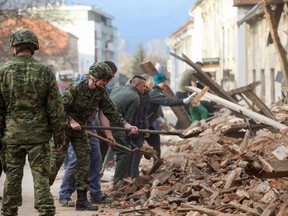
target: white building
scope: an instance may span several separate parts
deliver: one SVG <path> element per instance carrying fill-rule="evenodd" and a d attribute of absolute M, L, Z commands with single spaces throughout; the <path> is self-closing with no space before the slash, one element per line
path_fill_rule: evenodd
<path fill-rule="evenodd" d="M 78 38 L 78 60 L 79 66 L 78 73 L 87 73 L 89 70 L 89 68 L 94 62 L 107 60 L 111 60 L 117 63 L 117 39 L 118 33 L 116 28 L 112 24 L 113 17 L 100 9 L 93 6 L 87 5 L 64 5 L 59 8 L 59 12 L 63 12 L 63 16 L 69 21 L 58 23 L 53 23 L 67 32 L 71 33 Z"/>
<path fill-rule="evenodd" d="M 192 56 L 192 54 L 193 50 L 191 49 L 192 45 L 192 36 L 193 24 L 193 20 L 190 20 L 184 25 L 175 32 L 170 35 L 166 41 L 166 43 L 170 48 L 171 52 L 180 56 L 184 53 L 188 56 Z M 173 57 L 171 57 L 168 61 L 168 66 L 167 68 L 170 73 L 170 85 L 173 90 L 178 90 L 179 86 L 180 76 L 181 72 L 185 71 L 187 69 L 191 67 L 184 62 L 183 62 Z"/>
<path fill-rule="evenodd" d="M 190 49 L 177 47 L 177 50 L 187 50 L 186 55 L 194 62 L 201 61 L 205 64 L 203 70 L 210 73 L 215 80 L 222 85 L 225 90 L 229 90 L 246 85 L 246 40 L 246 31 L 245 26 L 238 27 L 237 21 L 243 18 L 246 14 L 258 0 L 198 0 L 189 11 L 189 13 L 193 19 L 193 25 L 190 34 L 191 45 Z M 173 57 L 171 57 L 172 67 L 177 76 L 183 72 L 183 68 L 173 64 Z M 168 43 L 171 51 L 175 50 L 175 45 Z M 173 90 L 177 92 L 177 84 L 175 84 L 176 89 Z M 185 43 L 181 45 L 187 45 Z M 173 40 L 178 40 L 174 38 Z"/>

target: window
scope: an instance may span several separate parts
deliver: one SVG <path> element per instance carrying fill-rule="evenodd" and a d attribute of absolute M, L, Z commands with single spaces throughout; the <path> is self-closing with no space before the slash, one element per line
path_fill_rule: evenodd
<path fill-rule="evenodd" d="M 271 68 L 270 71 L 270 83 L 271 89 L 270 87 L 271 91 L 270 93 L 271 97 L 271 103 L 274 103 L 275 101 L 275 80 L 274 82 L 275 77 L 275 73 L 274 68 Z"/>

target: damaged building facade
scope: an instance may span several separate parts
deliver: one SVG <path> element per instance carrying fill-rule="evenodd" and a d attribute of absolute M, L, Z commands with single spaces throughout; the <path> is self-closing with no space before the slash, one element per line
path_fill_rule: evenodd
<path fill-rule="evenodd" d="M 279 97 L 281 97 L 281 85 L 283 82 L 284 77 L 280 62 L 278 57 L 276 48 L 269 33 L 270 32 L 268 23 L 266 19 L 262 2 L 260 2 L 241 20 L 238 21 L 239 26 L 245 26 L 247 30 L 247 42 L 246 46 L 247 54 L 247 82 L 249 83 L 260 80 L 261 84 L 256 90 L 257 95 L 267 104 L 270 104 L 279 101 Z M 288 51 L 288 3 L 283 1 L 270 1 L 275 3 L 274 9 L 280 8 L 275 17 L 276 25 L 278 25 L 278 32 L 280 40 L 286 51 Z"/>
<path fill-rule="evenodd" d="M 227 91 L 244 86 L 257 81 L 262 81 L 255 89 L 256 95 L 262 99 L 265 104 L 270 104 L 276 102 L 281 95 L 281 86 L 283 75 L 281 72 L 281 65 L 277 57 L 275 46 L 272 44 L 267 45 L 267 41 L 269 32 L 269 27 L 266 20 L 261 0 L 230 0 L 226 1 L 220 0 L 215 1 L 207 0 L 198 0 L 190 9 L 191 21 L 180 28 L 169 36 L 166 42 L 170 48 L 170 51 L 180 56 L 184 53 L 194 61 L 201 61 L 205 64 L 203 70 L 212 74 L 212 78 L 222 86 Z M 178 91 L 179 78 L 184 70 L 190 67 L 184 62 L 178 60 L 171 56 L 169 61 L 171 76 L 171 86 L 174 91 Z M 282 2 L 283 6 L 283 10 L 282 15 L 279 20 L 278 32 L 284 47 L 288 50 L 287 41 L 287 2 L 269 0 L 269 4 L 275 3 L 278 4 Z M 262 7 L 262 13 L 258 12 Z"/>

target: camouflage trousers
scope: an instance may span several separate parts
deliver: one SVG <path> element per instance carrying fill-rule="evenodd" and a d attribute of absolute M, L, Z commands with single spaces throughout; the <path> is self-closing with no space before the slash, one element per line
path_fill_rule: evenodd
<path fill-rule="evenodd" d="M 49 148 L 46 148 L 49 146 L 47 141 L 47 143 L 32 144 L 20 145 L 5 145 L 3 150 L 2 157 L 3 168 L 6 175 L 4 186 L 2 205 L 2 215 L 7 216 L 14 216 L 18 215 L 18 207 L 22 205 L 22 187 L 23 169 L 25 164 L 26 156 L 27 155 L 33 178 L 34 186 L 34 194 L 35 202 L 38 208 L 39 214 L 41 216 L 50 216 L 55 215 L 55 209 L 53 197 L 50 191 L 49 180 L 50 166 L 48 154 Z"/>
<path fill-rule="evenodd" d="M 88 137 L 85 130 L 77 131 L 68 130 L 66 134 L 67 138 L 67 142 L 63 149 L 59 152 L 55 149 L 54 145 L 51 145 L 51 154 L 50 158 L 51 162 L 51 171 L 49 179 L 50 186 L 53 184 L 58 172 L 62 165 L 66 156 L 69 142 L 70 142 L 76 155 L 77 163 L 75 175 L 76 184 L 75 182 L 76 189 L 81 191 L 86 190 L 87 192 L 90 182 L 89 178 L 90 162 L 90 146 L 89 142 Z"/>

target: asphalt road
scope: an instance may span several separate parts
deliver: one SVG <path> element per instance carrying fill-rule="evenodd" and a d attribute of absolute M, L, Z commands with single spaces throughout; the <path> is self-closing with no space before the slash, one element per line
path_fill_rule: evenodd
<path fill-rule="evenodd" d="M 84 211 L 76 211 L 74 207 L 65 207 L 58 203 L 58 194 L 64 170 L 63 171 L 63 167 L 59 172 L 55 182 L 51 187 L 51 191 L 54 197 L 56 209 L 56 215 L 63 216 L 92 216 L 96 215 L 114 216 L 119 214 L 119 210 L 114 210 L 105 206 L 100 206 L 99 210 L 94 212 Z M 22 193 L 23 201 L 22 205 L 18 210 L 18 216 L 38 216 L 38 211 L 34 209 L 34 197 L 33 180 L 29 164 L 27 161 L 24 170 L 24 175 L 22 183 Z M 109 181 L 112 179 L 113 174 L 113 170 L 106 170 L 104 175 L 102 179 L 105 179 L 110 185 Z M 5 174 L 3 173 L 0 179 L 0 191 L 1 197 L 3 194 L 3 189 L 5 178 Z M 71 198 L 76 202 L 76 196 L 74 193 Z M 0 206 L 2 209 L 2 201 L 0 201 Z"/>

